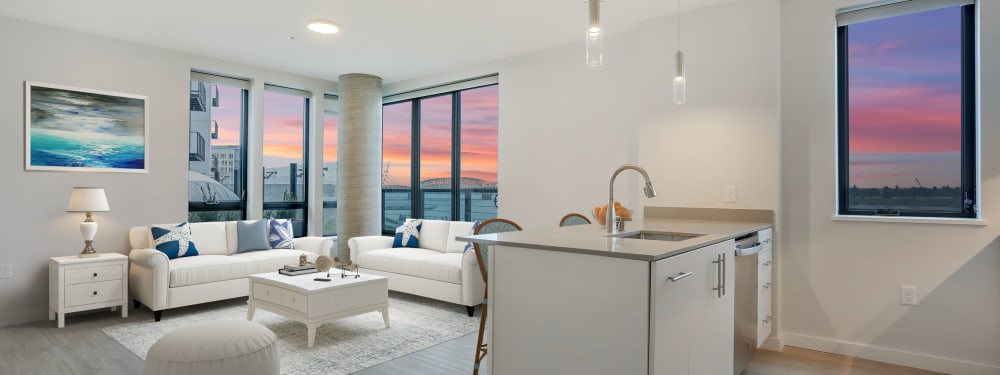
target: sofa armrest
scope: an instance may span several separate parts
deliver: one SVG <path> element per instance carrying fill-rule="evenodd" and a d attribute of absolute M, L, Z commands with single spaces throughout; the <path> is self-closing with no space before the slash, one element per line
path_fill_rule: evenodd
<path fill-rule="evenodd" d="M 463 253 L 462 264 L 462 304 L 469 306 L 474 306 L 483 303 L 483 299 L 485 290 L 485 285 L 476 255 L 474 250 L 468 250 Z"/>
<path fill-rule="evenodd" d="M 293 239 L 293 249 L 302 250 L 312 252 L 321 255 L 331 256 L 331 250 L 335 245 L 335 238 L 314 236 L 306 236 Z"/>
<path fill-rule="evenodd" d="M 393 237 L 381 236 L 361 236 L 357 237 L 349 238 L 348 244 L 350 251 L 351 260 L 357 262 L 359 255 L 364 252 L 372 250 L 391 248 L 393 243 Z"/>
<path fill-rule="evenodd" d="M 141 248 L 131 250 L 129 254 L 129 291 L 133 299 L 138 300 L 155 312 L 167 308 L 167 290 L 169 286 L 169 260 L 164 253 L 153 249 Z"/>

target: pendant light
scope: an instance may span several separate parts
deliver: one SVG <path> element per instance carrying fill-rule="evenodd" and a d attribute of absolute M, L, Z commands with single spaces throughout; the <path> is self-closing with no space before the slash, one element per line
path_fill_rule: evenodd
<path fill-rule="evenodd" d="M 603 61 L 602 51 L 603 37 L 603 33 L 601 29 L 599 20 L 600 6 L 600 0 L 588 0 L 589 14 L 589 21 L 586 33 L 586 65 L 592 67 L 598 67 L 602 65 Z"/>
<path fill-rule="evenodd" d="M 675 59 L 676 69 L 673 81 L 673 103 L 678 105 L 686 103 L 686 82 L 684 64 L 684 57 L 680 43 L 680 0 L 677 0 L 677 10 L 676 14 L 677 30 L 677 50 L 675 53 Z"/>

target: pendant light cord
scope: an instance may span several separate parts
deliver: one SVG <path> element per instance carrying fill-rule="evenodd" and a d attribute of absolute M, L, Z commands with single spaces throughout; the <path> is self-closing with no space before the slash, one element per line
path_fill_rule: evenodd
<path fill-rule="evenodd" d="M 677 49 L 681 51 L 681 47 L 680 43 L 681 39 L 680 32 L 680 0 L 676 0 L 676 15 L 677 31 L 676 35 L 677 39 Z"/>

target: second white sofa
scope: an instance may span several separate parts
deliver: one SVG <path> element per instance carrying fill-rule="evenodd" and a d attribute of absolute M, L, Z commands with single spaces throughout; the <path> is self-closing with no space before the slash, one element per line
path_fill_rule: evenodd
<path fill-rule="evenodd" d="M 419 248 L 393 248 L 393 237 L 381 236 L 364 236 L 351 238 L 348 242 L 351 258 L 358 266 L 361 273 L 380 275 L 388 278 L 389 289 L 458 304 L 466 306 L 469 316 L 473 315 L 475 306 L 482 303 L 485 287 L 474 251 L 470 249 L 466 251 L 467 243 L 456 241 L 454 237 L 470 235 L 474 224 L 470 222 L 431 220 L 423 220 L 419 238 Z"/>

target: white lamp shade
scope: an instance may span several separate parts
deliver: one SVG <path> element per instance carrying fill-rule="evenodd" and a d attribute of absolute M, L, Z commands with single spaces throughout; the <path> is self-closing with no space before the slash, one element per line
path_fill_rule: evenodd
<path fill-rule="evenodd" d="M 111 211 L 103 188 L 91 187 L 74 187 L 66 211 L 69 212 L 94 212 Z"/>

